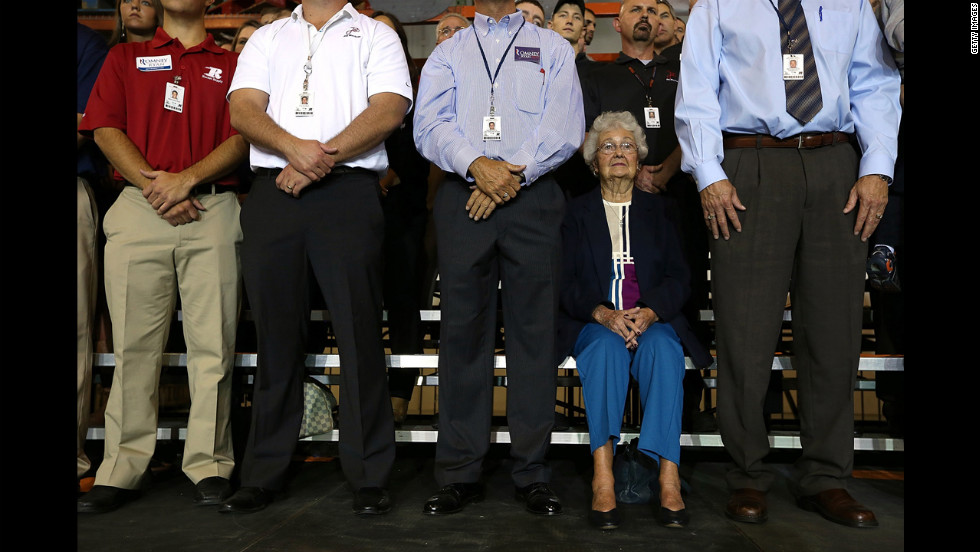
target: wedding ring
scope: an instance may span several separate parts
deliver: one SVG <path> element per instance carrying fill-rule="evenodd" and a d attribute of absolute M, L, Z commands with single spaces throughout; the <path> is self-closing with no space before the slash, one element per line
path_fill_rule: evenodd
<path fill-rule="evenodd" d="M 883 215 L 879 213 L 880 214 L 876 214 L 876 218 L 880 220 L 881 219 L 883 218 Z"/>
<path fill-rule="evenodd" d="M 716 217 L 712 214 L 710 214 L 707 216 L 707 220 L 712 220 Z"/>
<path fill-rule="evenodd" d="M 503 198 L 509 198 L 509 194 L 506 192 L 503 193 Z"/>

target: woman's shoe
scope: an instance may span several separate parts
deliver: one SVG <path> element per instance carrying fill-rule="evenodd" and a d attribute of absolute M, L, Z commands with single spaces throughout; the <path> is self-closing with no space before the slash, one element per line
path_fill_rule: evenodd
<path fill-rule="evenodd" d="M 679 511 L 673 511 L 664 507 L 660 507 L 657 517 L 660 524 L 666 527 L 673 528 L 683 528 L 689 523 L 690 515 L 686 512 L 686 508 Z"/>
<path fill-rule="evenodd" d="M 622 517 L 617 508 L 615 508 L 607 512 L 602 512 L 595 510 L 590 510 L 588 517 L 589 523 L 595 527 L 602 530 L 607 530 L 616 529 L 622 521 Z"/>

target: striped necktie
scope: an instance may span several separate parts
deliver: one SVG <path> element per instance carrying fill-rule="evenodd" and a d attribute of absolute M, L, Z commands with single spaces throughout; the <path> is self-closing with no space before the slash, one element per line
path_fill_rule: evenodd
<path fill-rule="evenodd" d="M 801 80 L 784 80 L 786 96 L 786 111 L 802 124 L 807 124 L 823 107 L 818 75 L 804 11 L 799 0 L 779 0 L 779 9 L 781 17 L 787 28 L 781 35 L 781 45 L 783 54 L 802 54 L 804 60 L 803 67 L 805 77 Z"/>

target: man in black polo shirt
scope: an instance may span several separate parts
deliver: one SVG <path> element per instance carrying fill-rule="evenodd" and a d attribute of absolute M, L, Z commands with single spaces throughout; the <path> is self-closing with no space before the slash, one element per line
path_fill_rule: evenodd
<path fill-rule="evenodd" d="M 665 20 L 670 20 L 669 35 L 673 35 L 673 18 L 667 5 L 655 0 L 624 0 L 619 15 L 613 19 L 614 29 L 621 34 L 622 51 L 613 63 L 594 63 L 586 74 L 581 75 L 587 130 L 601 112 L 626 110 L 632 113 L 644 128 L 649 151 L 638 172 L 636 187 L 644 191 L 663 194 L 671 199 L 668 210 L 681 238 L 687 261 L 691 269 L 692 294 L 683 310 L 691 326 L 705 345 L 709 344 L 707 329 L 699 320 L 699 310 L 707 308 L 708 289 L 707 272 L 708 267 L 707 238 L 703 227 L 700 203 L 696 188 L 687 175 L 679 170 L 681 154 L 674 128 L 674 103 L 680 68 L 679 55 L 665 55 L 678 48 L 671 45 L 674 39 L 664 40 L 665 35 L 661 32 Z M 692 430 L 692 417 L 698 410 L 703 382 L 696 371 L 688 373 L 685 380 L 684 430 Z M 709 418 L 699 417 L 710 424 L 696 429 L 711 429 Z"/>

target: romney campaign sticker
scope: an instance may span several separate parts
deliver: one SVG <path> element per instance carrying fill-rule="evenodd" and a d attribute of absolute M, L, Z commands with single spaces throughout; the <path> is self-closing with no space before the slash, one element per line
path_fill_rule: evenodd
<path fill-rule="evenodd" d="M 172 64 L 171 55 L 167 55 L 159 56 L 137 57 L 136 60 L 136 66 L 139 71 L 149 71 L 172 70 Z"/>
<path fill-rule="evenodd" d="M 517 46 L 515 49 L 515 61 L 526 61 L 536 63 L 540 63 L 540 48 L 532 47 L 523 47 Z"/>

